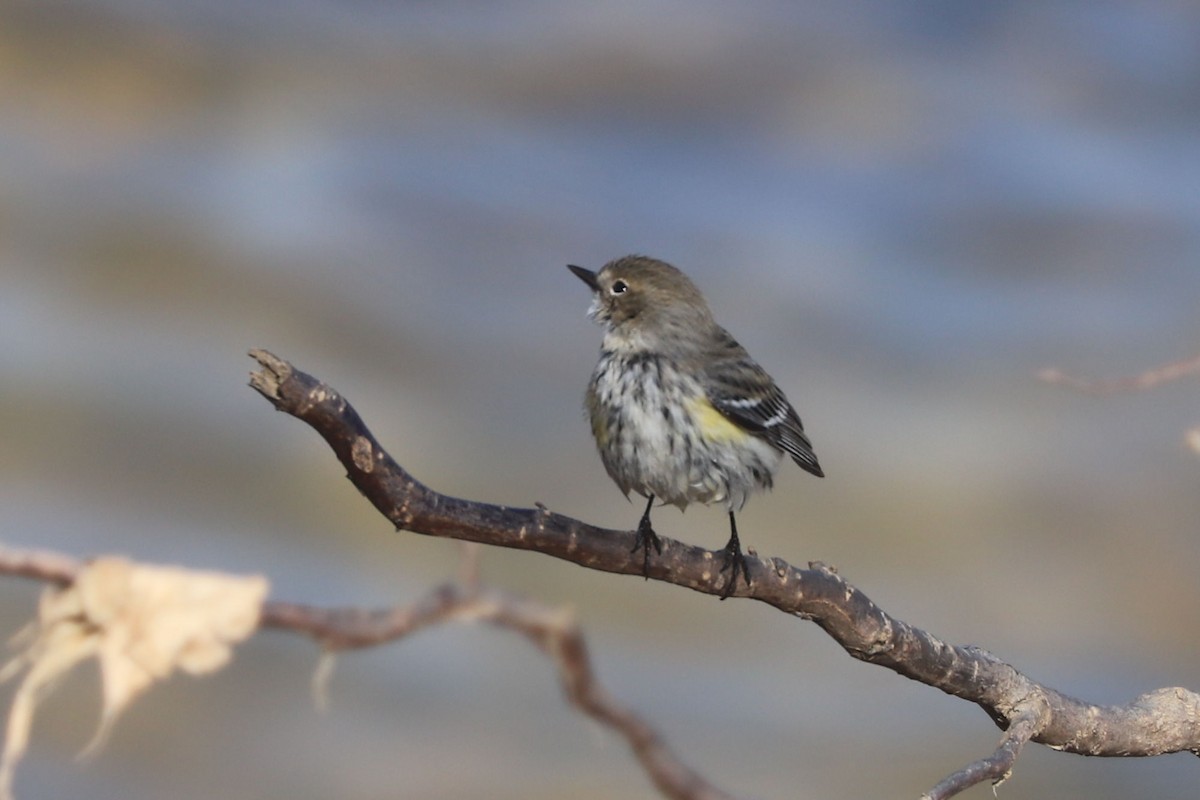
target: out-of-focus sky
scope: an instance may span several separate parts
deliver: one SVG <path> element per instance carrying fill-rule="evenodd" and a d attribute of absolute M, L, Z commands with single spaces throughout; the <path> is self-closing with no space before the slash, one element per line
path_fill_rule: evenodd
<path fill-rule="evenodd" d="M 33 1 L 0 8 L 0 535 L 6 543 L 268 574 L 275 597 L 331 605 L 405 603 L 454 571 L 455 544 L 395 532 L 362 501 L 318 437 L 246 388 L 247 348 L 264 346 L 341 389 L 399 461 L 436 489 L 480 500 L 549 507 L 606 526 L 632 527 L 639 513 L 606 478 L 582 418 L 581 397 L 601 336 L 585 317 L 587 290 L 563 268 L 639 251 L 672 261 L 694 277 L 722 321 L 778 379 L 801 412 L 829 477 L 821 482 L 792 469 L 741 515 L 742 540 L 761 554 L 831 563 L 891 613 L 957 643 L 982 645 L 1061 691 L 1108 704 L 1169 684 L 1200 689 L 1200 537 L 1196 537 L 1200 461 L 1182 437 L 1200 418 L 1194 379 L 1140 394 L 1093 398 L 1036 382 L 1041 366 L 1112 377 L 1196 353 L 1200 331 L 1200 7 L 1180 2 L 481 3 Z M 96 676 L 85 673 L 47 703 L 16 785 L 19 797 L 562 798 L 655 796 L 621 743 L 565 708 L 549 665 L 514 636 L 462 626 L 340 660 L 324 716 L 308 700 L 315 649 L 292 636 L 261 635 L 219 676 L 156 687 L 120 722 L 104 752 L 82 767 L 71 760 L 97 723 Z M 731 792 L 762 798 L 913 796 L 993 746 L 998 733 L 980 710 L 846 657 L 816 627 L 761 607 L 583 570 L 533 554 L 487 551 L 483 575 L 498 586 L 578 610 L 608 689 L 651 718 L 681 755 Z M 1030 747 L 1002 797 L 1193 797 L 1195 759 L 1085 760 Z M 717 548 L 728 533 L 718 510 L 658 511 L 660 533 Z M 33 611 L 37 586 L 0 582 L 2 622 L 12 631 Z"/>

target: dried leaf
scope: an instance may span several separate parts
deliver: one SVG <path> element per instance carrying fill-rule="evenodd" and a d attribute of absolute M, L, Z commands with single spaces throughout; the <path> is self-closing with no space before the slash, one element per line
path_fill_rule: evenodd
<path fill-rule="evenodd" d="M 99 729 L 83 753 L 94 753 L 121 712 L 144 690 L 177 669 L 196 675 L 215 671 L 230 661 L 232 646 L 254 632 L 269 585 L 262 576 L 238 576 L 135 563 L 121 558 L 100 558 L 88 565 L 71 586 L 47 588 L 42 594 L 37 622 L 20 634 L 28 643 L 0 672 L 3 679 L 25 672 L 9 713 L 4 751 L 0 763 L 0 800 L 10 800 L 14 766 L 25 751 L 36 705 L 71 668 L 91 656 L 99 660 L 103 693 L 103 708 Z"/>

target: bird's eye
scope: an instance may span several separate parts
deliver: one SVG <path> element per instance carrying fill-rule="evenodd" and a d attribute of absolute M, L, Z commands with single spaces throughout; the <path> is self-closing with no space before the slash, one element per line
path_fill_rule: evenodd
<path fill-rule="evenodd" d="M 610 290 L 612 294 L 617 295 L 625 293 L 628 288 L 627 284 L 621 280 L 616 280 L 613 284 Z"/>

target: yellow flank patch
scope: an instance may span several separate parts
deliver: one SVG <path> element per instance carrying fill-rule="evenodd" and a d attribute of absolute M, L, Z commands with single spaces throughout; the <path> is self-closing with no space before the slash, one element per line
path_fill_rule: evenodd
<path fill-rule="evenodd" d="M 716 409 L 706 397 L 702 396 L 688 401 L 688 408 L 703 437 L 709 441 L 741 441 L 749 437 L 748 433 L 728 419 Z"/>
<path fill-rule="evenodd" d="M 603 422 L 603 418 L 599 416 L 592 417 L 592 429 L 593 435 L 598 445 L 602 447 L 606 445 L 608 441 L 608 432 Z"/>

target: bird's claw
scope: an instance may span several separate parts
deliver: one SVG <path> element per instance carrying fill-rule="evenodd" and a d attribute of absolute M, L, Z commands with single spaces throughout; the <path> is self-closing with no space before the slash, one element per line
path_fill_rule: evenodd
<path fill-rule="evenodd" d="M 738 544 L 731 540 L 722 551 L 722 566 L 719 573 L 731 572 L 719 598 L 724 600 L 731 596 L 736 587 L 739 571 L 744 578 L 748 588 L 751 584 L 747 562 Z"/>
<path fill-rule="evenodd" d="M 649 556 L 650 548 L 653 547 L 656 553 L 661 555 L 662 551 L 661 541 L 653 529 L 647 515 L 639 523 L 635 537 L 634 544 L 630 551 L 632 553 L 639 549 L 643 550 L 643 575 L 648 581 Z"/>

